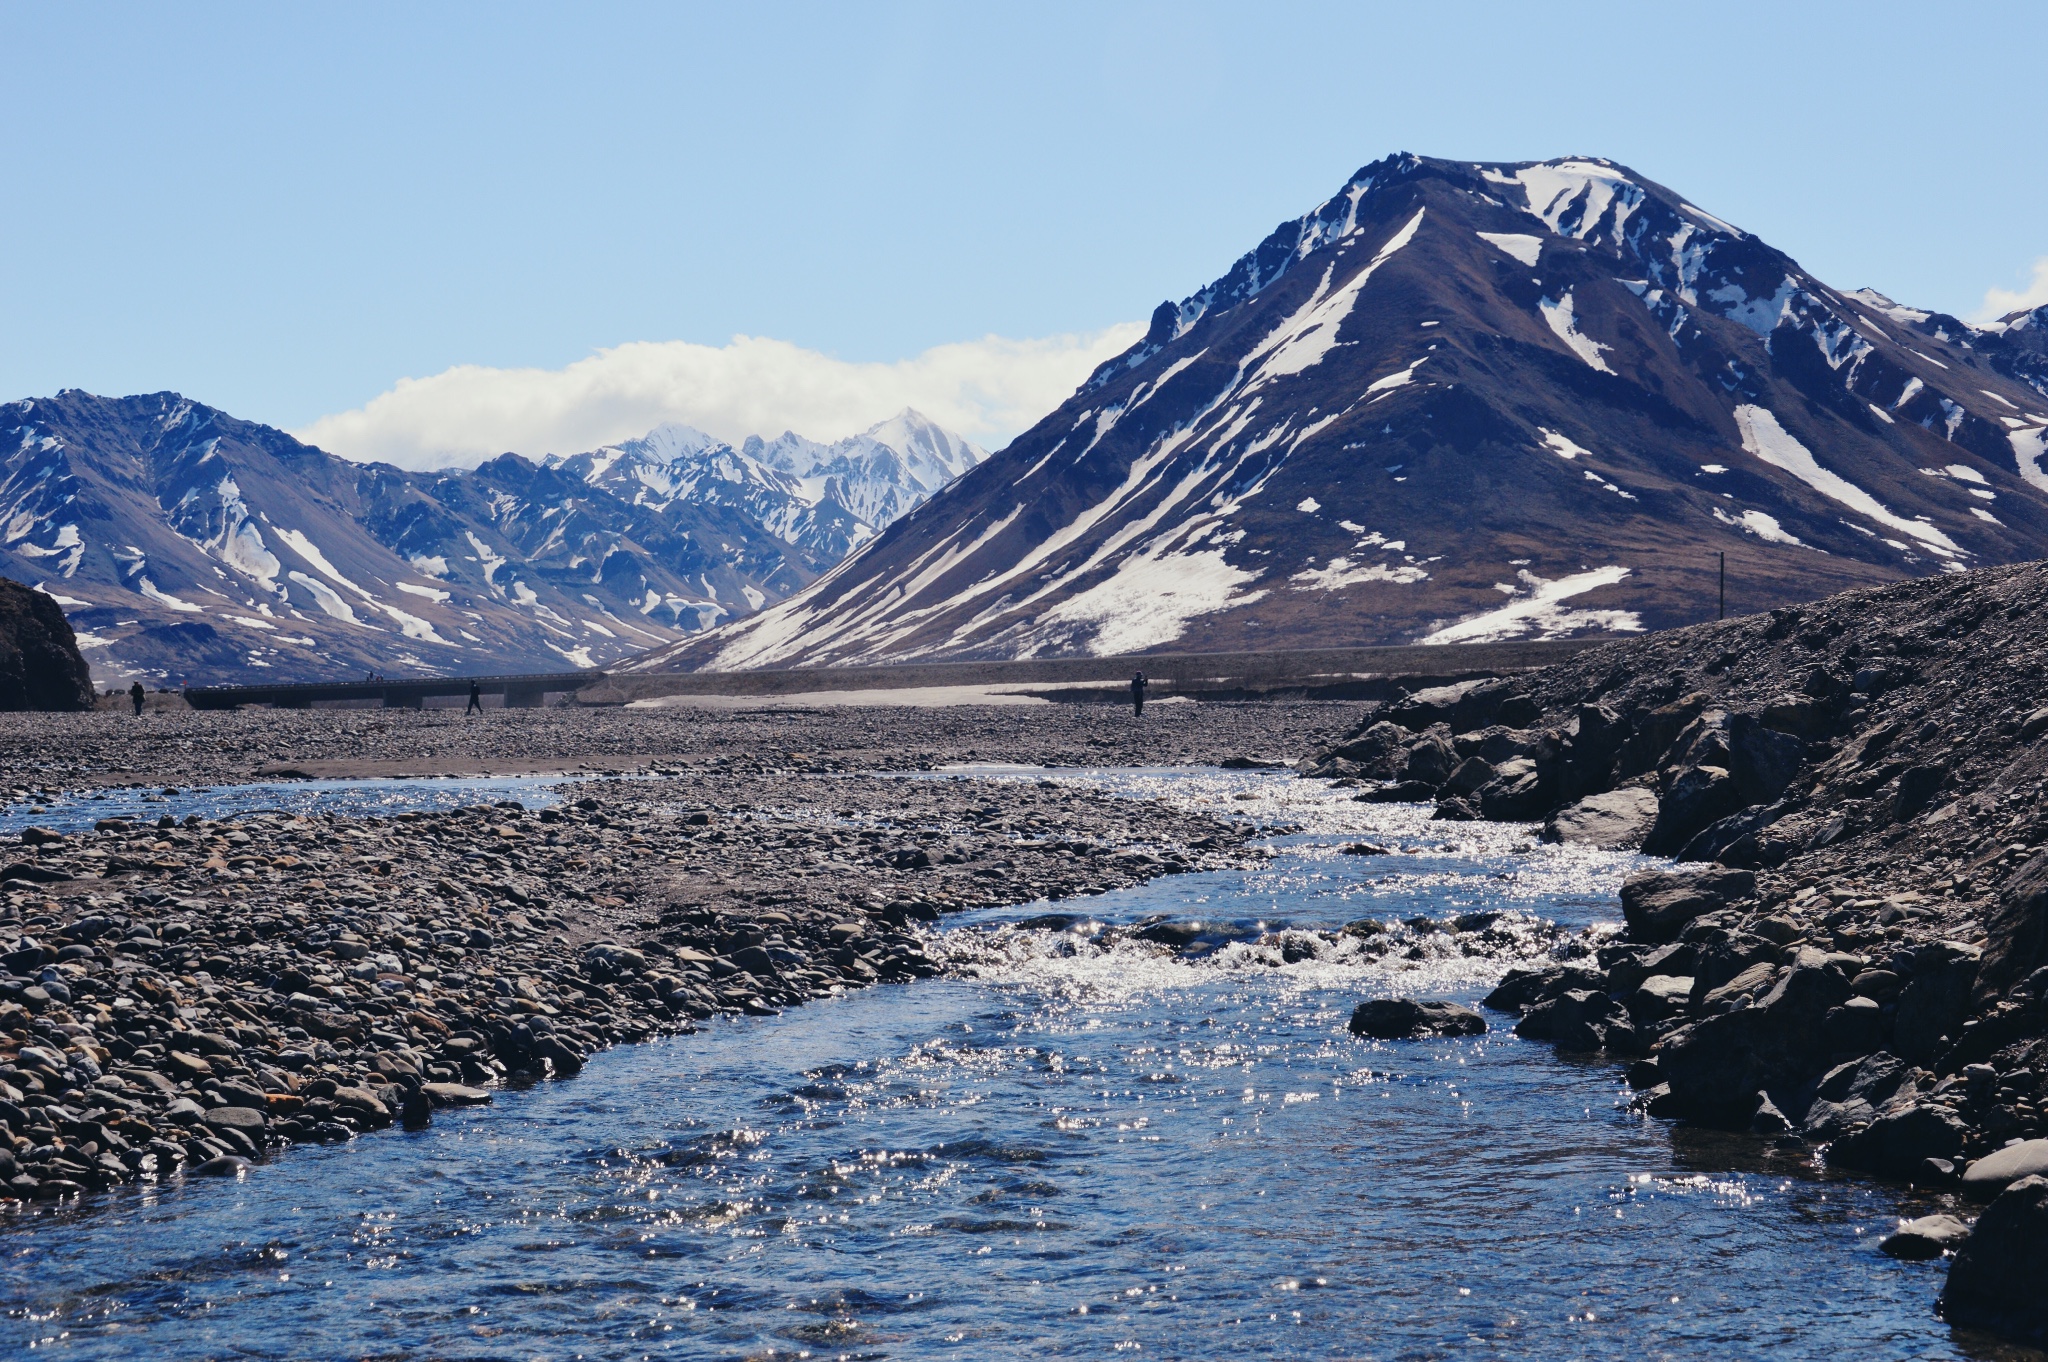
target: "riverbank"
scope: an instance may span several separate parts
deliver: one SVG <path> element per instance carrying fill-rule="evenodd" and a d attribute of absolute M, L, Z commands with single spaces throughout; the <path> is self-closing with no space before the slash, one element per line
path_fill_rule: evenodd
<path fill-rule="evenodd" d="M 9 855 L 0 896 L 0 1113 L 12 1146 L 0 1152 L 0 1180 L 17 1199 L 52 1199 L 183 1168 L 222 1173 L 293 1143 L 334 1140 L 488 1098 L 501 1082 L 574 1071 L 600 1046 L 685 1030 L 718 1013 L 767 1014 L 814 997 L 933 974 L 914 926 L 962 909 L 1091 895 L 1165 875 L 1243 864 L 1246 823 L 1021 779 L 897 779 L 866 774 L 867 764 L 915 770 L 988 758 L 1149 765 L 1272 747 L 1334 707 L 1219 707 L 1196 717 L 1179 705 L 1143 718 L 1093 711 L 1084 722 L 1018 724 L 1001 712 L 672 715 L 606 711 L 510 712 L 481 721 L 399 712 L 10 716 L 15 809 L 30 808 L 68 760 L 68 788 L 118 784 L 145 762 L 154 782 L 222 782 L 283 769 L 376 767 L 379 774 L 469 774 L 480 768 L 633 773 L 559 784 L 547 808 L 501 804 L 373 818 L 279 813 L 102 820 L 88 833 L 30 825 Z M 29 768 L 27 754 L 65 754 Z"/>
<path fill-rule="evenodd" d="M 1989 1200 L 2048 1163 L 2048 697 L 2042 693 L 2048 567 L 2039 564 L 1916 581 L 1592 650 L 1522 681 L 1456 688 L 1380 708 L 1302 764 L 1305 771 L 1359 783 L 1366 796 L 1434 799 L 1438 817 L 1541 819 L 1550 838 L 1640 848 L 1681 862 L 1623 885 L 1627 935 L 1589 961 L 1511 976 L 1490 1002 L 1520 1015 L 1520 1033 L 1623 1060 L 1648 1112 L 1778 1138 L 1838 1166 Z M 1991 1306 L 1977 1283 L 1991 1257 L 2048 1271 L 2048 1213 L 2034 1200 L 2023 1213 L 1989 1215 L 2001 1242 L 1963 1251 L 1944 1306 L 1951 1317 L 2038 1342 L 2048 1338 L 2048 1310 L 2033 1301 Z"/>

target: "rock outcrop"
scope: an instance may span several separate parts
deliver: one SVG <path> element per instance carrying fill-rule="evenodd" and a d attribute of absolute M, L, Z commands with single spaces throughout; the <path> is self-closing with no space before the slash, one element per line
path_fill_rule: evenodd
<path fill-rule="evenodd" d="M 2048 1304 L 2039 1288 L 2048 1275 L 2048 1178 L 2030 1176 L 2009 1186 L 1986 1210 L 1958 1251 L 1940 1300 L 1941 1313 L 1953 1324 L 1984 1329 L 2036 1345 L 2048 1342 Z"/>
<path fill-rule="evenodd" d="M 0 710 L 74 711 L 92 709 L 94 699 L 90 668 L 80 652 L 74 632 L 58 603 L 47 594 L 11 580 L 0 578 Z"/>
<path fill-rule="evenodd" d="M 1641 848 L 1679 863 L 1632 876 L 1621 889 L 1626 931 L 1591 960 L 1511 973 L 1487 1005 L 1520 1014 L 1519 1033 L 1630 1060 L 1629 1078 L 1649 1112 L 1811 1143 L 1830 1165 L 2008 1198 L 2044 1167 L 2048 1141 L 2048 802 L 2048 564 L 2028 564 L 1894 586 L 1590 650 L 1519 682 L 1473 683 L 1456 700 L 1424 695 L 1377 708 L 1298 769 L 1360 783 L 1360 798 L 1433 797 L 1439 817 L 1543 818 L 1550 837 Z M 1953 1293 L 1951 1317 L 1999 1326 L 1985 1294 L 1968 1285 Z M 1963 1268 L 1956 1273 L 1964 1283 L 2004 1267 Z"/>

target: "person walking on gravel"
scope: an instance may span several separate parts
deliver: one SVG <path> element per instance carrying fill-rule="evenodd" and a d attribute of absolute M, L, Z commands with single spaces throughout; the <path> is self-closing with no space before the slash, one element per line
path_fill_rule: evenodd
<path fill-rule="evenodd" d="M 146 692 L 140 681 L 136 680 L 131 686 L 129 693 L 129 697 L 133 706 L 135 716 L 140 717 L 143 712 Z"/>
<path fill-rule="evenodd" d="M 1140 670 L 1136 672 L 1130 684 L 1130 688 L 1134 710 L 1134 716 L 1141 717 L 1145 701 L 1146 690 L 1149 683 L 1144 673 Z"/>
<path fill-rule="evenodd" d="M 465 711 L 465 718 L 470 712 L 482 713 L 480 684 L 473 680 L 470 686 L 467 705 Z"/>

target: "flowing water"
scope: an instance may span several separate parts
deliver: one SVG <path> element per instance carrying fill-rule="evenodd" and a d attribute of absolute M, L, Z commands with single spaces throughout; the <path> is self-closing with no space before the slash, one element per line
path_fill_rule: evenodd
<path fill-rule="evenodd" d="M 0 807 L 0 836 L 12 836 L 32 825 L 68 832 L 90 829 L 97 820 L 116 817 L 153 823 L 167 815 L 180 820 L 190 815 L 222 820 L 256 813 L 333 814 L 352 817 L 387 816 L 410 811 L 430 812 L 514 799 L 534 809 L 553 804 L 561 777 L 483 777 L 479 778 L 396 778 L 297 780 L 194 787 L 134 787 L 20 797 Z"/>
<path fill-rule="evenodd" d="M 1690 1133 L 1630 1113 L 1613 1066 L 1571 1062 L 1501 1030 L 1468 1041 L 1360 1042 L 1345 1027 L 1356 1000 L 1399 993 L 1476 1000 L 1514 954 L 1540 946 L 1539 917 L 1576 928 L 1608 919 L 1627 857 L 1530 845 L 1516 828 L 1428 823 L 1423 809 L 1358 805 L 1304 781 L 1216 773 L 1068 776 L 1292 824 L 1257 870 L 1182 876 L 1099 897 L 949 920 L 934 946 L 952 973 L 597 1056 L 578 1078 L 500 1094 L 495 1107 L 438 1113 L 432 1128 L 295 1151 L 233 1183 L 166 1184 L 0 1223 L 0 1349 L 75 1357 L 1334 1358 L 1979 1356 L 1932 1316 L 1941 1269 L 1884 1259 L 1875 1242 L 1905 1208 L 1892 1190 L 1805 1174 L 1746 1139 Z M 1470 958 L 1428 932 L 1378 964 L 1348 941 L 1314 955 L 1286 949 L 1288 928 L 1499 911 L 1496 957 Z M 1159 912 L 1205 924 L 1198 959 L 1096 931 Z M 1065 930 L 1008 925 L 1046 912 L 1087 913 Z M 1387 856 L 1343 854 L 1361 836 L 1393 849 Z"/>

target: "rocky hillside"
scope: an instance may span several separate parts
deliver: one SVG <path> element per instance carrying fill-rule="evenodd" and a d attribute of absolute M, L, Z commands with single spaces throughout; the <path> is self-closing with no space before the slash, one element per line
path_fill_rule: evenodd
<path fill-rule="evenodd" d="M 1098 372 L 1046 419 L 793 601 L 651 658 L 646 665 L 736 667 L 1489 640 L 1664 629 L 1714 616 L 1716 554 L 1727 554 L 1731 605 L 1743 612 L 1869 584 L 2048 555 L 2048 374 L 2039 312 L 1983 328 L 1822 283 L 1781 252 L 1632 170 L 1598 159 L 1479 164 L 1397 155 L 1364 167 L 1325 203 L 1281 227 L 1205 289 L 1159 307 L 1146 339 Z"/>
<path fill-rule="evenodd" d="M 1361 798 L 1435 798 L 1441 818 L 1543 819 L 1547 837 L 1634 846 L 1679 858 L 1676 869 L 1635 875 L 1621 892 L 1627 931 L 1596 956 L 1512 975 L 1488 1002 L 1521 1015 L 1521 1033 L 1633 1061 L 1629 1076 L 1651 1113 L 1749 1129 L 1815 1148 L 1826 1162 L 1990 1198 L 2028 1173 L 2048 1172 L 2048 700 L 2048 563 L 1898 584 L 1591 650 L 1525 680 L 1469 683 L 1390 704 L 1306 764 L 1312 774 L 1360 782 Z M 2023 1333 L 2048 1327 L 2038 1304 L 2015 1315 L 1969 1277 L 2007 1254 L 1983 1248 L 1950 1296 L 1951 1317 Z M 1987 1221 L 2048 1232 L 2048 1202 L 2028 1190 L 2024 1205 Z"/>
<path fill-rule="evenodd" d="M 371 671 L 394 675 L 551 671 L 610 664 L 787 598 L 980 453 L 910 412 L 840 445 L 810 447 L 811 464 L 790 435 L 777 468 L 665 428 L 646 440 L 565 460 L 502 455 L 475 469 L 422 473 L 337 459 L 284 433 L 166 393 L 116 399 L 76 392 L 0 406 L 0 568 L 40 588 L 69 613 L 88 657 L 106 682 L 213 683 L 347 678 Z M 664 437 L 676 458 L 656 458 Z"/>
<path fill-rule="evenodd" d="M 57 604 L 47 596 L 20 583 L 0 577 L 0 711 L 73 711 L 93 708 L 94 696 L 89 668 L 81 654 L 72 629 Z"/>

